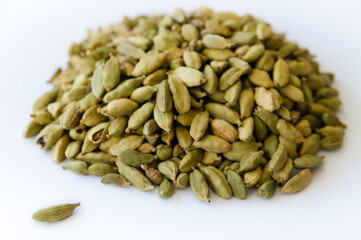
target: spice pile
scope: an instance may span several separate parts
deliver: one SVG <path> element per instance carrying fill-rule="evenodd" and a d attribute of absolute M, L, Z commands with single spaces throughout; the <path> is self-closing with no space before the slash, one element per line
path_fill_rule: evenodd
<path fill-rule="evenodd" d="M 58 69 L 49 82 L 55 86 L 53 90 L 42 95 L 34 104 L 31 120 L 24 133 L 24 138 L 36 135 L 36 142 L 44 150 L 51 150 L 52 161 L 60 163 L 69 158 L 63 167 L 79 174 L 90 174 L 102 177 L 101 182 L 123 187 L 131 185 L 143 191 L 153 190 L 159 184 L 159 195 L 164 198 L 171 197 L 174 188 L 186 188 L 189 184 L 198 199 L 209 201 L 209 186 L 222 198 L 236 197 L 242 199 L 246 197 L 246 188 L 257 187 L 259 196 L 271 198 L 277 186 L 281 186 L 280 192 L 295 193 L 305 188 L 311 180 L 311 169 L 321 164 L 325 157 L 316 155 L 320 148 L 330 150 L 338 148 L 342 143 L 345 126 L 335 114 L 341 104 L 337 90 L 331 87 L 333 75 L 329 73 L 320 73 L 318 64 L 308 50 L 286 40 L 284 36 L 273 32 L 268 24 L 249 15 L 239 16 L 231 12 L 214 12 L 206 7 L 187 14 L 179 8 L 167 15 L 140 16 L 133 19 L 125 18 L 122 23 L 109 26 L 106 31 L 89 32 L 88 38 L 78 44 L 73 43 L 68 51 L 70 57 L 67 69 Z"/>

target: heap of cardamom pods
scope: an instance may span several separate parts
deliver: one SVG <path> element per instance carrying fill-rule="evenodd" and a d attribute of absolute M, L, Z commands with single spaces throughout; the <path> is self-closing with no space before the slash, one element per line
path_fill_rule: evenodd
<path fill-rule="evenodd" d="M 209 202 L 209 186 L 220 197 L 225 199 L 233 196 L 244 200 L 248 188 L 257 187 L 259 196 L 270 199 L 279 185 L 281 192 L 294 193 L 303 190 L 311 181 L 311 169 L 320 165 L 325 156 L 316 156 L 319 149 L 332 150 L 341 147 L 345 126 L 335 114 L 341 103 L 336 89 L 332 88 L 333 74 L 320 72 L 318 64 L 308 50 L 286 40 L 283 35 L 274 33 L 268 24 L 249 15 L 239 16 L 231 12 L 218 12 L 202 7 L 188 14 L 181 9 L 176 9 L 169 15 L 140 16 L 133 19 L 125 18 L 123 22 L 95 32 L 89 32 L 88 38 L 78 44 L 73 43 L 69 50 L 70 59 L 67 68 L 57 70 L 49 81 L 55 89 L 44 94 L 34 104 L 30 122 L 24 133 L 25 138 L 36 135 L 36 142 L 44 150 L 51 149 L 52 161 L 60 163 L 69 158 L 63 167 L 81 175 L 89 174 L 102 177 L 101 183 L 110 183 L 122 187 L 131 185 L 143 191 L 153 190 L 159 184 L 159 196 L 169 198 L 175 188 L 191 187 L 196 197 Z"/>

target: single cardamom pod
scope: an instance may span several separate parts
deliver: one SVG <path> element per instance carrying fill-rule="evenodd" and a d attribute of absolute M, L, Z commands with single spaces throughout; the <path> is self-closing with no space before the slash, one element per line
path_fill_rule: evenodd
<path fill-rule="evenodd" d="M 39 133 L 43 128 L 43 126 L 39 124 L 32 120 L 31 120 L 27 126 L 26 127 L 23 133 L 23 137 L 26 138 L 32 137 L 33 136 Z"/>
<path fill-rule="evenodd" d="M 306 154 L 316 154 L 319 150 L 320 146 L 320 142 L 321 138 L 319 134 L 313 134 L 307 138 L 302 144 L 300 151 L 300 156 L 302 156 Z"/>
<path fill-rule="evenodd" d="M 191 147 L 193 141 L 191 136 L 187 128 L 181 125 L 177 124 L 176 129 L 176 133 L 178 142 L 181 147 L 186 151 Z"/>
<path fill-rule="evenodd" d="M 140 61 L 136 64 L 134 69 L 132 72 L 132 76 L 138 77 L 144 75 L 146 75 L 158 69 L 162 66 L 163 66 L 166 61 L 167 54 L 163 53 L 156 53 L 154 54 L 146 55 L 140 59 Z"/>
<path fill-rule="evenodd" d="M 183 58 L 186 66 L 192 68 L 199 70 L 200 69 L 202 65 L 202 61 L 197 52 L 193 51 L 185 51 L 183 54 Z M 201 80 L 204 81 L 205 81 L 205 79 Z M 192 83 L 194 83 L 193 81 Z"/>
<path fill-rule="evenodd" d="M 192 145 L 193 148 L 198 148 L 202 149 L 206 151 L 217 153 L 223 153 L 228 152 L 231 148 L 231 144 L 224 139 L 214 135 L 205 135 L 202 139 L 198 141 L 194 141 Z"/>
<path fill-rule="evenodd" d="M 273 153 L 270 162 L 269 167 L 271 171 L 278 171 L 282 169 L 286 163 L 288 159 L 288 153 L 286 147 L 282 143 L 278 144 L 277 150 Z"/>
<path fill-rule="evenodd" d="M 76 156 L 80 152 L 81 146 L 82 143 L 79 141 L 73 141 L 75 142 L 70 142 L 66 148 L 65 153 L 65 157 L 70 160 L 73 160 Z"/>
<path fill-rule="evenodd" d="M 249 152 L 245 154 L 242 158 L 240 162 L 240 167 L 239 172 L 243 172 L 250 171 L 256 168 L 260 165 L 264 152 L 262 151 L 252 151 L 254 152 Z"/>
<path fill-rule="evenodd" d="M 121 151 L 117 156 L 119 161 L 120 161 L 128 165 L 135 167 L 141 166 L 141 164 L 148 164 L 152 162 L 156 159 L 156 156 L 155 156 L 151 154 L 144 154 L 139 152 L 135 150 L 128 150 L 124 151 Z"/>
<path fill-rule="evenodd" d="M 173 181 L 175 180 L 178 172 L 178 166 L 174 161 L 168 160 L 163 162 L 162 162 L 158 164 L 158 170 L 167 178 Z"/>
<path fill-rule="evenodd" d="M 140 171 L 133 167 L 127 165 L 118 160 L 117 159 L 116 163 L 120 175 L 124 176 L 131 184 L 140 190 L 144 191 L 148 191 L 153 189 L 156 188 L 152 184 Z"/>
<path fill-rule="evenodd" d="M 205 178 L 201 172 L 199 170 L 195 169 L 190 174 L 190 185 L 192 190 L 194 194 L 197 198 L 206 202 L 210 202 L 209 195 L 209 188 Z"/>
<path fill-rule="evenodd" d="M 297 158 L 294 160 L 294 164 L 295 168 L 311 168 L 316 167 L 322 163 L 325 157 L 323 156 L 317 156 L 309 154 L 306 154 L 299 158 Z"/>
<path fill-rule="evenodd" d="M 145 123 L 150 117 L 153 112 L 153 111 L 155 104 L 152 102 L 148 102 L 144 104 L 141 107 L 134 111 L 134 113 L 130 116 L 128 121 L 128 125 L 127 129 L 131 130 L 135 130 L 139 128 L 145 124 Z"/>
<path fill-rule="evenodd" d="M 164 113 L 172 110 L 173 104 L 172 97 L 170 92 L 169 85 L 167 80 L 164 80 L 159 84 L 158 89 L 158 90 L 156 98 L 156 103 L 159 110 Z"/>
<path fill-rule="evenodd" d="M 59 90 L 55 89 L 54 90 L 44 93 L 42 96 L 37 99 L 33 105 L 33 111 L 41 110 L 42 109 L 52 102 L 57 97 L 58 91 Z"/>
<path fill-rule="evenodd" d="M 206 82 L 201 86 L 208 94 L 212 94 L 216 92 L 217 91 L 218 83 L 218 78 L 214 70 L 210 65 L 206 65 L 204 68 L 203 73 L 203 75 L 206 80 Z"/>
<path fill-rule="evenodd" d="M 220 164 L 222 158 L 215 153 L 205 151 L 204 154 L 204 156 L 202 160 L 202 164 L 210 166 L 210 165 L 217 166 Z"/>
<path fill-rule="evenodd" d="M 64 131 L 63 128 L 56 124 L 50 124 L 43 128 L 36 137 L 36 143 L 41 146 L 41 149 L 46 150 L 50 149 L 62 136 Z"/>
<path fill-rule="evenodd" d="M 218 136 L 228 141 L 229 142 L 234 142 L 236 141 L 238 137 L 238 133 L 236 129 L 233 125 L 222 119 L 217 119 L 217 118 L 210 121 L 211 128 L 214 135 Z"/>
<path fill-rule="evenodd" d="M 154 93 L 157 92 L 157 88 L 152 86 L 142 86 L 144 87 L 140 87 L 134 90 L 130 96 L 130 99 L 135 101 L 139 103 L 141 103 L 145 102 L 149 100 L 153 97 Z"/>
<path fill-rule="evenodd" d="M 69 143 L 69 139 L 68 135 L 65 135 L 59 139 L 53 147 L 51 151 L 51 157 L 54 162 L 59 163 L 60 163 L 65 160 L 65 152 L 67 147 Z"/>
<path fill-rule="evenodd" d="M 176 188 L 183 189 L 188 187 L 189 179 L 189 174 L 187 173 L 180 173 L 174 181 L 174 186 L 175 184 Z"/>
<path fill-rule="evenodd" d="M 279 58 L 276 62 L 274 66 L 273 75 L 273 80 L 276 87 L 283 87 L 287 85 L 290 77 L 290 73 L 289 68 L 286 62 L 281 58 Z"/>
<path fill-rule="evenodd" d="M 242 200 L 245 199 L 246 195 L 246 190 L 243 184 L 243 181 L 240 175 L 234 171 L 230 169 L 227 169 L 226 172 L 227 179 L 230 186 L 235 197 Z"/>
<path fill-rule="evenodd" d="M 160 197 L 164 198 L 168 198 L 172 196 L 174 189 L 173 185 L 172 183 L 167 180 L 169 179 L 164 178 L 158 189 L 158 193 Z"/>
<path fill-rule="evenodd" d="M 111 183 L 116 186 L 123 187 L 130 186 L 131 184 L 124 178 L 118 174 L 114 173 L 109 173 L 103 176 L 102 175 L 101 183 Z"/>
<path fill-rule="evenodd" d="M 173 122 L 174 117 L 173 112 L 169 112 L 163 113 L 159 110 L 157 106 L 155 106 L 153 112 L 155 121 L 160 128 L 168 132 L 170 132 L 172 128 Z"/>
<path fill-rule="evenodd" d="M 249 142 L 250 141 L 254 139 L 253 133 L 254 131 L 254 121 L 252 117 L 251 117 L 244 119 L 241 126 L 239 126 L 238 131 L 238 136 L 241 141 Z"/>
<path fill-rule="evenodd" d="M 266 71 L 260 70 L 256 68 L 252 70 L 252 71 L 248 76 L 248 78 L 254 85 L 266 88 L 270 88 L 274 87 L 274 84 L 269 75 Z"/>
<path fill-rule="evenodd" d="M 122 82 L 114 89 L 104 95 L 103 101 L 106 103 L 109 103 L 114 100 L 117 99 L 124 98 L 128 98 L 132 94 L 135 89 L 137 89 L 144 79 L 144 77 L 139 77 L 137 78 L 129 79 Z"/>
<path fill-rule="evenodd" d="M 106 91 L 108 92 L 114 88 L 116 86 L 117 86 L 120 80 L 120 68 L 119 63 L 116 57 L 112 56 L 110 56 L 110 59 L 106 61 L 105 65 L 103 70 L 102 83 Z"/>
<path fill-rule="evenodd" d="M 191 135 L 194 140 L 200 140 L 204 135 L 208 127 L 209 115 L 208 111 L 198 112 L 197 114 L 194 118 L 191 125 L 190 130 L 190 137 Z"/>
<path fill-rule="evenodd" d="M 213 118 L 219 118 L 227 121 L 232 124 L 235 124 L 240 125 L 241 123 L 240 118 L 238 113 L 232 109 L 222 104 L 216 103 L 207 103 L 205 106 L 206 109 Z"/>
<path fill-rule="evenodd" d="M 63 204 L 49 207 L 38 211 L 32 215 L 32 219 L 39 222 L 56 222 L 66 218 L 70 216 L 77 207 L 80 206 L 80 202 L 75 204 Z"/>
<path fill-rule="evenodd" d="M 304 189 L 309 183 L 312 177 L 311 170 L 308 168 L 302 170 L 291 178 L 292 179 L 289 179 L 280 191 L 282 192 L 289 193 L 295 193 L 300 191 Z"/>
<path fill-rule="evenodd" d="M 182 159 L 179 166 L 179 170 L 182 172 L 190 172 L 192 169 L 193 168 L 197 166 L 197 164 L 203 160 L 203 151 L 199 149 L 194 149 L 196 150 L 189 151 Z"/>
<path fill-rule="evenodd" d="M 236 67 L 232 67 L 225 71 L 220 78 L 219 83 L 219 88 L 222 92 L 223 91 L 227 89 L 239 80 L 243 72 L 242 71 L 242 70 Z"/>
<path fill-rule="evenodd" d="M 256 88 L 255 89 L 255 93 L 254 97 L 256 102 L 258 106 L 260 106 L 266 110 L 272 112 L 280 108 L 280 103 L 271 91 L 269 91 L 265 88 L 263 87 L 258 87 Z"/>
<path fill-rule="evenodd" d="M 116 173 L 118 168 L 111 165 L 104 163 L 96 163 L 91 165 L 88 168 L 87 173 L 93 175 L 102 177 L 103 176 L 110 173 Z"/>
<path fill-rule="evenodd" d="M 135 110 L 138 109 L 138 103 L 132 100 L 125 98 L 120 98 L 122 99 L 117 99 L 113 100 L 107 104 L 107 105 L 100 109 L 99 110 L 100 113 L 106 116 L 111 117 L 121 117 L 128 116 L 132 115 Z"/>
<path fill-rule="evenodd" d="M 276 126 L 281 136 L 285 137 L 284 138 L 289 140 L 295 143 L 301 143 L 305 141 L 305 139 L 302 133 L 294 127 L 294 126 L 282 119 L 279 119 Z"/>
<path fill-rule="evenodd" d="M 258 195 L 264 198 L 268 199 L 272 198 L 273 195 L 275 191 L 275 182 L 273 179 L 262 184 L 257 191 Z"/>
<path fill-rule="evenodd" d="M 149 166 L 145 164 L 141 164 L 141 167 L 145 172 L 146 177 L 154 184 L 156 185 L 160 185 L 163 181 L 163 179 L 164 179 L 162 175 L 157 169 L 150 167 Z"/>
<path fill-rule="evenodd" d="M 163 161 L 168 159 L 172 156 L 173 152 L 173 149 L 168 145 L 158 145 L 157 147 L 156 154 L 158 159 Z"/>
<path fill-rule="evenodd" d="M 173 74 L 168 75 L 168 81 L 171 93 L 172 93 L 174 105 L 177 111 L 181 114 L 185 113 L 189 111 L 191 106 L 191 98 L 188 90 L 186 86 L 183 82 L 179 77 L 173 76 Z"/>
<path fill-rule="evenodd" d="M 259 181 L 262 175 L 262 169 L 261 167 L 257 167 L 257 168 L 251 171 L 249 171 L 245 173 L 243 179 L 244 177 L 244 186 L 249 188 L 255 186 Z"/>
<path fill-rule="evenodd" d="M 116 156 L 118 156 L 121 152 L 129 150 L 134 150 L 141 146 L 144 141 L 145 137 L 144 136 L 134 135 L 130 135 L 128 136 L 123 138 L 119 140 L 119 142 L 112 145 L 109 149 L 109 154 Z"/>
<path fill-rule="evenodd" d="M 230 198 L 232 195 L 232 191 L 230 187 L 226 178 L 220 170 L 212 166 L 203 166 L 199 162 L 198 167 L 205 177 L 209 183 L 211 187 L 216 193 L 218 196 L 224 199 Z"/>
<path fill-rule="evenodd" d="M 66 164 L 61 168 L 66 169 L 68 169 L 78 174 L 85 175 L 87 174 L 87 169 L 88 167 L 86 162 L 78 160 L 74 160 L 76 161 L 71 161 Z"/>
<path fill-rule="evenodd" d="M 101 163 L 112 164 L 113 166 L 116 160 L 116 157 L 104 152 L 100 152 L 102 151 L 98 152 L 91 152 L 83 154 L 82 153 L 78 154 L 75 158 L 77 160 L 81 160 L 85 162 L 90 164 Z"/>

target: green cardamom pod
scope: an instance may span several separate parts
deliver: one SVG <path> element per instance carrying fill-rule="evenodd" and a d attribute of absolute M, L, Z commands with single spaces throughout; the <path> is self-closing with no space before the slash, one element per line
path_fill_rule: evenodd
<path fill-rule="evenodd" d="M 133 167 L 127 165 L 118 160 L 117 159 L 116 163 L 120 175 L 124 176 L 132 185 L 140 190 L 144 191 L 148 191 L 153 189 L 156 188 L 152 184 L 140 171 Z"/>
<path fill-rule="evenodd" d="M 139 77 L 137 78 L 129 79 L 122 82 L 114 89 L 104 95 L 103 101 L 106 103 L 109 103 L 114 100 L 117 99 L 130 97 L 133 92 L 136 88 L 137 89 L 144 79 L 144 77 Z"/>
<path fill-rule="evenodd" d="M 245 199 L 246 195 L 246 190 L 243 184 L 243 181 L 240 175 L 234 171 L 230 169 L 227 169 L 226 172 L 227 179 L 230 186 L 232 190 L 234 196 L 239 199 Z"/>
<path fill-rule="evenodd" d="M 230 198 L 232 195 L 232 191 L 230 187 L 226 178 L 220 170 L 212 166 L 203 166 L 199 162 L 198 167 L 209 183 L 212 189 L 215 191 L 218 196 L 224 199 Z"/>
<path fill-rule="evenodd" d="M 80 206 L 80 202 L 75 204 L 63 204 L 49 207 L 38 211 L 32 215 L 32 219 L 39 222 L 56 222 L 66 218 L 70 216 L 77 207 Z"/>
<path fill-rule="evenodd" d="M 189 111 L 191 106 L 191 98 L 188 90 L 186 86 L 181 79 L 170 74 L 168 78 L 168 81 L 171 93 L 172 93 L 174 105 L 177 111 L 181 114 L 185 113 Z"/>
<path fill-rule="evenodd" d="M 111 183 L 116 186 L 123 187 L 130 186 L 131 184 L 124 178 L 118 174 L 114 173 L 109 173 L 103 176 L 102 175 L 101 183 Z"/>
<path fill-rule="evenodd" d="M 200 140 L 204 135 L 208 127 L 209 115 L 208 111 L 198 112 L 197 114 L 194 118 L 191 125 L 190 130 L 190 137 L 191 135 L 194 140 Z"/>
<path fill-rule="evenodd" d="M 111 165 L 104 163 L 97 163 L 90 165 L 88 168 L 87 173 L 93 175 L 102 177 L 103 176 L 110 173 L 116 173 L 118 169 L 115 167 Z"/>
<path fill-rule="evenodd" d="M 144 154 L 139 152 L 135 150 L 127 150 L 125 151 L 121 151 L 117 156 L 119 160 L 120 161 L 126 164 L 131 166 L 136 167 L 140 166 L 142 164 L 148 164 L 152 162 L 156 159 L 156 156 L 155 156 L 151 154 Z"/>
<path fill-rule="evenodd" d="M 174 181 L 174 186 L 175 184 L 176 188 L 183 189 L 188 187 L 189 179 L 189 174 L 187 173 L 180 173 L 176 178 Z"/>
<path fill-rule="evenodd" d="M 290 193 L 295 193 L 300 191 L 304 189 L 309 183 L 312 177 L 311 170 L 308 168 L 302 170 L 286 182 L 282 189 L 280 189 L 281 192 Z"/>
<path fill-rule="evenodd" d="M 264 198 L 269 199 L 272 197 L 275 191 L 275 182 L 273 179 L 262 184 L 257 191 L 258 195 Z"/>
<path fill-rule="evenodd" d="M 146 75 L 158 69 L 162 66 L 163 66 L 166 61 L 167 54 L 163 53 L 156 53 L 154 54 L 146 55 L 140 59 L 140 61 L 136 64 L 134 69 L 132 72 L 132 76 L 138 77 L 144 75 Z"/>
<path fill-rule="evenodd" d="M 325 157 L 323 156 L 317 156 L 309 154 L 306 154 L 299 158 L 297 158 L 294 160 L 294 164 L 295 168 L 311 168 L 319 166 L 323 161 Z"/>
<path fill-rule="evenodd" d="M 64 169 L 68 169 L 78 174 L 85 175 L 87 174 L 87 171 L 88 167 L 86 162 L 78 160 L 74 160 L 76 161 L 71 161 L 65 164 L 62 168 Z"/>
<path fill-rule="evenodd" d="M 196 150 L 189 151 L 182 159 L 179 166 L 179 170 L 182 172 L 190 172 L 192 169 L 193 168 L 197 166 L 197 164 L 203 160 L 203 151 L 199 149 L 194 149 Z"/>
<path fill-rule="evenodd" d="M 164 161 L 158 164 L 158 170 L 167 178 L 174 181 L 176 178 L 178 171 L 178 166 L 174 161 L 168 160 L 166 161 Z"/>
<path fill-rule="evenodd" d="M 206 151 L 217 153 L 223 153 L 228 152 L 231 148 L 231 144 L 224 139 L 214 135 L 205 135 L 202 139 L 198 141 L 194 141 L 192 145 L 193 148 L 198 148 L 202 149 Z"/>
<path fill-rule="evenodd" d="M 158 89 L 158 90 L 156 98 L 156 103 L 159 110 L 164 113 L 172 110 L 173 104 L 172 98 L 169 87 L 169 84 L 167 80 L 164 80 L 159 84 Z"/>
<path fill-rule="evenodd" d="M 172 183 L 167 180 L 169 179 L 164 178 L 158 189 L 158 193 L 160 197 L 164 198 L 168 198 L 172 196 L 174 189 L 173 185 Z"/>
<path fill-rule="evenodd" d="M 190 185 L 192 190 L 194 194 L 197 198 L 206 202 L 210 202 L 209 195 L 209 188 L 205 178 L 201 172 L 199 170 L 195 169 L 190 174 Z"/>

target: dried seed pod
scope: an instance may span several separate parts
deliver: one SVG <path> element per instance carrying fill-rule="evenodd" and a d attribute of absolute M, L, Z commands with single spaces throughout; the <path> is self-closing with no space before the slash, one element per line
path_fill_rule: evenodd
<path fill-rule="evenodd" d="M 230 198 L 232 195 L 232 191 L 230 187 L 226 178 L 220 170 L 212 166 L 204 166 L 198 163 L 198 167 L 209 183 L 212 189 L 216 192 L 218 196 L 224 199 Z"/>
<path fill-rule="evenodd" d="M 191 98 L 188 90 L 185 84 L 179 78 L 171 76 L 170 74 L 168 80 L 171 93 L 172 93 L 174 105 L 177 111 L 181 114 L 185 113 L 189 111 L 191 106 Z"/>
<path fill-rule="evenodd" d="M 170 182 L 165 178 L 164 178 L 158 189 L 158 193 L 160 197 L 165 198 L 169 198 L 173 194 L 174 188 L 172 183 Z"/>
<path fill-rule="evenodd" d="M 140 171 L 133 167 L 127 165 L 117 160 L 116 163 L 120 175 L 124 176 L 131 184 L 140 190 L 144 191 L 148 191 L 153 189 L 156 188 L 152 184 Z"/>
<path fill-rule="evenodd" d="M 74 172 L 75 173 L 83 175 L 87 174 L 87 171 L 88 167 L 86 162 L 78 160 L 74 160 L 76 161 L 71 161 L 64 165 L 63 166 L 62 168 L 64 169 L 68 169 Z"/>
<path fill-rule="evenodd" d="M 104 163 L 97 163 L 90 165 L 88 168 L 87 173 L 93 175 L 102 177 L 107 174 L 111 173 L 115 173 L 118 171 L 117 167 L 115 167 L 111 165 Z"/>
<path fill-rule="evenodd" d="M 282 192 L 289 193 L 295 193 L 300 191 L 304 189 L 309 183 L 312 177 L 311 170 L 308 168 L 302 170 L 294 176 L 289 180 L 286 183 L 280 191 Z"/>
<path fill-rule="evenodd" d="M 195 169 L 194 169 L 192 173 L 190 173 L 190 185 L 193 192 L 198 199 L 208 202 L 210 202 L 209 195 L 209 188 L 205 178 L 201 172 L 199 170 Z"/>
<path fill-rule="evenodd" d="M 192 145 L 193 148 L 198 148 L 203 149 L 203 150 L 217 153 L 221 153 L 228 152 L 231 148 L 231 147 L 230 143 L 225 140 L 224 139 L 214 135 L 205 135 L 202 139 L 198 141 L 194 141 Z"/>
<path fill-rule="evenodd" d="M 199 112 L 193 119 L 190 129 L 190 134 L 194 140 L 200 140 L 204 135 L 208 127 L 209 115 L 210 114 L 206 111 L 202 112 Z"/>
<path fill-rule="evenodd" d="M 38 211 L 32 215 L 32 219 L 39 222 L 56 222 L 61 220 L 70 216 L 77 207 L 80 206 L 80 202 L 75 204 L 63 204 L 49 207 Z"/>
<path fill-rule="evenodd" d="M 273 179 L 262 184 L 259 188 L 257 192 L 260 196 L 265 198 L 268 199 L 272 197 L 275 191 L 275 184 Z"/>
<path fill-rule="evenodd" d="M 226 172 L 227 179 L 230 186 L 232 190 L 232 192 L 235 197 L 243 200 L 246 196 L 246 190 L 243 184 L 243 181 L 240 175 L 234 171 L 230 169 L 227 169 Z"/>
<path fill-rule="evenodd" d="M 105 175 L 104 175 L 101 180 L 101 183 L 111 183 L 116 186 L 123 187 L 130 186 L 131 184 L 124 178 L 118 174 L 114 173 L 109 173 Z"/>

